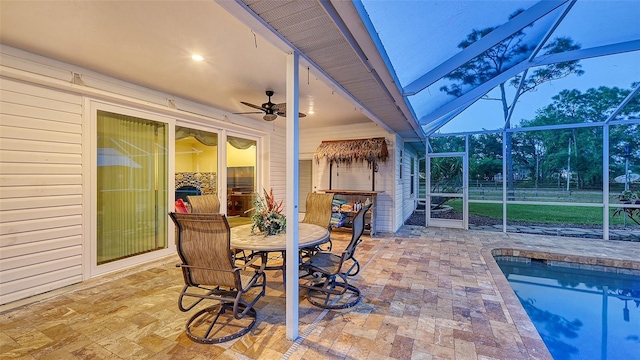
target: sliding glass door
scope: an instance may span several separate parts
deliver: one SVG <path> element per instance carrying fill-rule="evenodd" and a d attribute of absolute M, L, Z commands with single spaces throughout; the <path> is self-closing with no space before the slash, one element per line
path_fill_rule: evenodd
<path fill-rule="evenodd" d="M 96 266 L 154 251 L 167 248 L 167 215 L 168 161 L 167 156 L 168 124 L 100 110 L 97 113 L 97 194 L 96 198 L 97 216 L 97 260 Z"/>

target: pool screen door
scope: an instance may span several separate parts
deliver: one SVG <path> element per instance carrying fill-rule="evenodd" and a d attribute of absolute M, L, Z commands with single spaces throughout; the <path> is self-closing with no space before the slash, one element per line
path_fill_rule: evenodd
<path fill-rule="evenodd" d="M 468 169 L 467 158 L 464 153 L 435 153 L 427 155 L 427 167 L 429 171 L 427 178 L 427 198 L 426 225 L 430 226 L 467 229 L 468 225 L 468 200 L 467 191 L 468 187 L 467 175 Z"/>

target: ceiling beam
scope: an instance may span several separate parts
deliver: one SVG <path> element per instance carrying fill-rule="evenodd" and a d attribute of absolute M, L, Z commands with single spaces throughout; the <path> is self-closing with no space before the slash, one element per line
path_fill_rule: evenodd
<path fill-rule="evenodd" d="M 640 83 L 623 101 L 614 111 L 605 122 L 605 123 L 609 123 L 617 117 L 617 116 L 624 108 L 640 91 Z"/>
<path fill-rule="evenodd" d="M 603 56 L 611 55 L 640 50 L 640 40 L 634 40 L 625 42 L 589 48 L 570 51 L 566 52 L 547 55 L 542 55 L 532 60 L 532 66 L 540 66 L 570 61 L 574 61 L 584 59 Z"/>
<path fill-rule="evenodd" d="M 461 96 L 449 102 L 420 119 L 418 123 L 425 125 L 445 115 L 470 102 L 473 102 L 481 97 L 490 91 L 500 83 L 504 82 L 530 67 L 530 63 L 527 59 L 482 84 L 478 86 Z"/>
<path fill-rule="evenodd" d="M 430 71 L 406 86 L 402 90 L 403 96 L 408 96 L 415 95 L 451 72 L 484 52 L 503 40 L 514 34 L 565 3 L 570 0 L 565 0 L 561 1 L 541 1 L 531 7 L 503 25 L 497 28 L 493 31 Z"/>

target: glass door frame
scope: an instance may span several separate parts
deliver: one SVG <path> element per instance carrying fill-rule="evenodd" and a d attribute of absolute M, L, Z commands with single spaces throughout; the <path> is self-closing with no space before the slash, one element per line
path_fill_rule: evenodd
<path fill-rule="evenodd" d="M 426 165 L 425 169 L 427 173 L 426 176 L 426 201 L 425 206 L 426 226 L 440 227 L 449 228 L 468 229 L 468 156 L 466 152 L 450 152 L 446 153 L 426 153 Z M 431 191 L 431 162 L 433 158 L 443 158 L 446 157 L 461 157 L 463 167 L 462 176 L 462 193 L 440 193 Z M 457 198 L 461 198 L 463 202 L 462 216 L 462 220 L 443 219 L 431 218 L 431 199 L 436 196 L 441 196 Z"/>
<path fill-rule="evenodd" d="M 97 265 L 97 220 L 98 216 L 97 205 L 97 195 L 98 191 L 97 178 L 97 116 L 98 110 L 135 117 L 166 124 L 168 128 L 167 148 L 165 150 L 168 154 L 174 154 L 175 133 L 174 133 L 175 119 L 161 114 L 132 108 L 95 99 L 87 99 L 85 103 L 88 110 L 87 116 L 89 124 L 83 133 L 84 141 L 88 144 L 88 150 L 83 155 L 83 162 L 89 165 L 89 170 L 85 171 L 86 179 L 82 181 L 86 186 L 82 196 L 87 199 L 84 203 L 85 209 L 85 222 L 87 226 L 87 235 L 83 243 L 85 250 L 83 256 L 83 265 L 85 269 L 83 276 L 84 280 L 104 274 L 137 266 L 175 254 L 175 244 L 171 238 L 171 232 L 172 222 L 168 221 L 166 248 L 137 255 L 99 265 Z M 167 157 L 168 175 L 174 172 L 174 162 L 171 155 Z M 170 187 L 175 184 L 170 176 L 167 181 Z M 172 202 L 166 204 L 172 208 Z"/>

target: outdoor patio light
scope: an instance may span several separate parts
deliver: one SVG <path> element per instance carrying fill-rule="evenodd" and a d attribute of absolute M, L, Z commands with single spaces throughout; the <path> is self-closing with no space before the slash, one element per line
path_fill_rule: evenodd
<path fill-rule="evenodd" d="M 274 121 L 277 117 L 277 115 L 272 113 L 270 115 L 269 113 L 264 115 L 263 120 L 268 121 Z"/>

